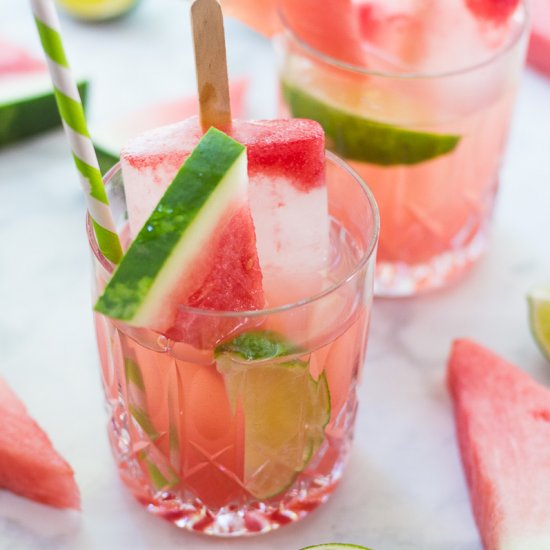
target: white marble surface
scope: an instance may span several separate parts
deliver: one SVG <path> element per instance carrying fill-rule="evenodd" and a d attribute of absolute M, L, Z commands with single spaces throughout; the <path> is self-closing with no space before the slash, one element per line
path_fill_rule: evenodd
<path fill-rule="evenodd" d="M 62 133 L 58 131 L 0 152 L 0 374 L 10 382 L 74 468 L 83 496 L 83 514 L 56 512 L 0 491 L 0 550 L 61 549 L 65 550 L 218 549 L 294 550 L 307 545 L 335 540 L 364 544 L 379 550 L 480 550 L 455 444 L 450 404 L 443 381 L 446 356 L 453 337 L 472 336 L 527 369 L 550 386 L 550 366 L 542 360 L 530 337 L 526 317 L 525 291 L 534 283 L 550 279 L 548 236 L 550 232 L 550 79 L 525 71 L 496 215 L 491 251 L 457 287 L 418 299 L 376 301 L 367 363 L 362 383 L 354 452 L 342 485 L 328 504 L 301 523 L 262 538 L 234 541 L 206 539 L 191 535 L 147 514 L 120 485 L 108 448 L 89 302 L 89 261 L 84 234 L 84 204 Z M 189 32 L 184 4 L 179 0 L 144 0 L 139 12 L 117 25 L 83 26 L 64 19 L 66 41 L 73 66 L 94 79 L 91 118 L 97 121 L 134 106 L 193 90 L 194 83 Z M 269 44 L 232 22 L 227 25 L 231 74 L 248 74 L 253 80 L 251 115 L 268 117 L 274 113 L 275 82 Z M 26 1 L 0 0 L 0 33 L 37 49 L 35 33 Z"/>

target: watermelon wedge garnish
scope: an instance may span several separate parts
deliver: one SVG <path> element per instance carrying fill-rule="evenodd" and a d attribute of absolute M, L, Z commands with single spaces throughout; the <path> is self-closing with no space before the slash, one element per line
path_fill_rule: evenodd
<path fill-rule="evenodd" d="M 55 450 L 47 435 L 29 415 L 24 405 L 4 380 L 0 378 L 0 487 L 32 500 L 58 508 L 80 509 L 80 496 L 71 467 Z"/>
<path fill-rule="evenodd" d="M 247 200 L 248 178 L 245 146 L 212 127 L 204 136 L 183 165 L 126 253 L 95 307 L 96 311 L 129 324 L 159 331 L 173 339 L 205 348 L 212 346 L 236 321 L 195 314 L 179 306 L 189 306 L 196 309 L 244 311 L 261 308 L 264 303 L 261 274 L 256 249 L 254 228 Z"/>
<path fill-rule="evenodd" d="M 179 99 L 175 99 L 142 107 L 138 111 L 129 113 L 114 121 L 92 128 L 92 134 L 96 151 L 102 172 L 106 172 L 118 162 L 122 148 L 130 139 L 149 130 L 181 121 L 198 114 L 199 106 L 198 98 L 193 95 Z M 240 79 L 230 83 L 231 112 L 236 117 L 243 116 L 245 99 L 248 83 L 247 79 Z"/>
<path fill-rule="evenodd" d="M 61 125 L 61 120 L 59 116 L 50 78 L 45 64 L 21 48 L 5 40 L 0 39 L 0 147 L 7 145 Z M 88 85 L 87 81 L 79 81 L 79 89 L 82 99 L 86 101 Z"/>
<path fill-rule="evenodd" d="M 454 406 L 458 439 L 475 517 L 485 550 L 548 550 L 550 546 L 550 390 L 537 383 L 527 374 L 490 351 L 470 340 L 459 340 L 454 343 L 448 365 L 448 383 Z"/>

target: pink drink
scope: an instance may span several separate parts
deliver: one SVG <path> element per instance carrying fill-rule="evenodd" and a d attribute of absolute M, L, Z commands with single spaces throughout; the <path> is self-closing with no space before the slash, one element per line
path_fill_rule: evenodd
<path fill-rule="evenodd" d="M 285 20 L 286 32 L 279 39 L 282 112 L 293 116 L 313 118 L 325 126 L 328 147 L 348 161 L 371 186 L 381 212 L 381 232 L 377 265 L 376 292 L 382 295 L 409 295 L 445 285 L 459 277 L 480 255 L 485 247 L 518 80 L 525 53 L 526 15 L 522 3 L 509 18 L 497 22 L 480 19 L 469 10 L 463 0 L 437 0 L 426 2 L 425 1 L 356 2 L 354 11 L 362 39 L 355 44 L 364 59 L 361 67 L 344 63 L 327 55 L 329 48 L 320 53 L 294 33 L 295 25 Z"/>
<path fill-rule="evenodd" d="M 200 349 L 149 330 L 132 327 L 97 314 L 95 319 L 104 386 L 110 415 L 109 436 L 121 477 L 138 500 L 152 512 L 183 528 L 214 535 L 231 536 L 266 532 L 302 518 L 326 500 L 339 481 L 349 451 L 356 407 L 356 384 L 364 359 L 371 303 L 378 224 L 376 206 L 362 182 L 339 161 L 331 156 L 327 161 L 327 186 L 331 229 L 329 267 L 321 276 L 322 293 L 295 304 L 252 312 L 217 312 L 190 309 L 186 312 L 205 322 L 231 318 L 231 334 L 221 334 L 219 340 L 226 342 L 237 333 L 245 337 L 258 334 L 277 335 L 278 341 L 293 344 L 278 355 L 256 360 L 233 355 L 219 348 Z M 112 269 L 99 252 L 89 226 L 90 243 L 94 254 L 96 295 L 101 291 Z M 115 170 L 107 180 L 112 204 L 125 226 L 125 203 L 121 193 L 120 171 Z M 288 289 L 269 284 L 266 303 L 278 303 L 278 289 L 288 296 Z"/>

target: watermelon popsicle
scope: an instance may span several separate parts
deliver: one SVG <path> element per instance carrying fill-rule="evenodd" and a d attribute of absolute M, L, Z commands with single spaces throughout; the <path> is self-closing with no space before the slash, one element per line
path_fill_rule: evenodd
<path fill-rule="evenodd" d="M 255 228 L 258 253 L 268 306 L 278 306 L 315 294 L 315 285 L 326 266 L 329 246 L 329 222 L 325 178 L 324 132 L 316 122 L 296 119 L 292 120 L 252 121 L 234 121 L 228 134 L 247 147 L 250 207 Z M 179 168 L 198 142 L 202 134 L 198 118 L 192 117 L 180 123 L 164 127 L 141 135 L 127 143 L 122 152 L 121 161 L 131 234 L 135 235 L 143 225 Z"/>

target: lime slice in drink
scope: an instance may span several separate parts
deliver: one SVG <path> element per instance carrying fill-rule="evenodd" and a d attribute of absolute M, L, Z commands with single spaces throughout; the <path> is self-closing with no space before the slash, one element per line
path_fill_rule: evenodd
<path fill-rule="evenodd" d="M 259 499 L 267 499 L 278 495 L 291 486 L 300 472 L 304 470 L 325 439 L 324 429 L 330 419 L 330 399 L 327 381 L 324 372 L 317 381 L 310 375 L 308 362 L 297 358 L 298 350 L 280 336 L 270 331 L 257 331 L 244 334 L 216 348 L 216 359 L 219 372 L 223 374 L 230 402 L 234 411 L 241 410 L 244 418 L 244 483 L 250 494 Z"/>
<path fill-rule="evenodd" d="M 361 546 L 351 544 L 335 543 L 324 544 L 305 547 L 300 550 L 354 550 L 352 549 L 359 550 L 369 550 L 368 548 Z"/>
<path fill-rule="evenodd" d="M 550 360 L 550 285 L 542 285 L 536 287 L 528 293 L 528 297 L 530 322 L 531 330 L 536 341 L 545 357 Z"/>
<path fill-rule="evenodd" d="M 282 91 L 292 117 L 314 119 L 322 125 L 326 133 L 327 147 L 346 159 L 384 166 L 401 165 L 414 165 L 449 153 L 454 150 L 460 140 L 460 136 L 408 130 L 394 125 L 368 119 L 313 96 L 298 87 L 282 82 Z"/>

